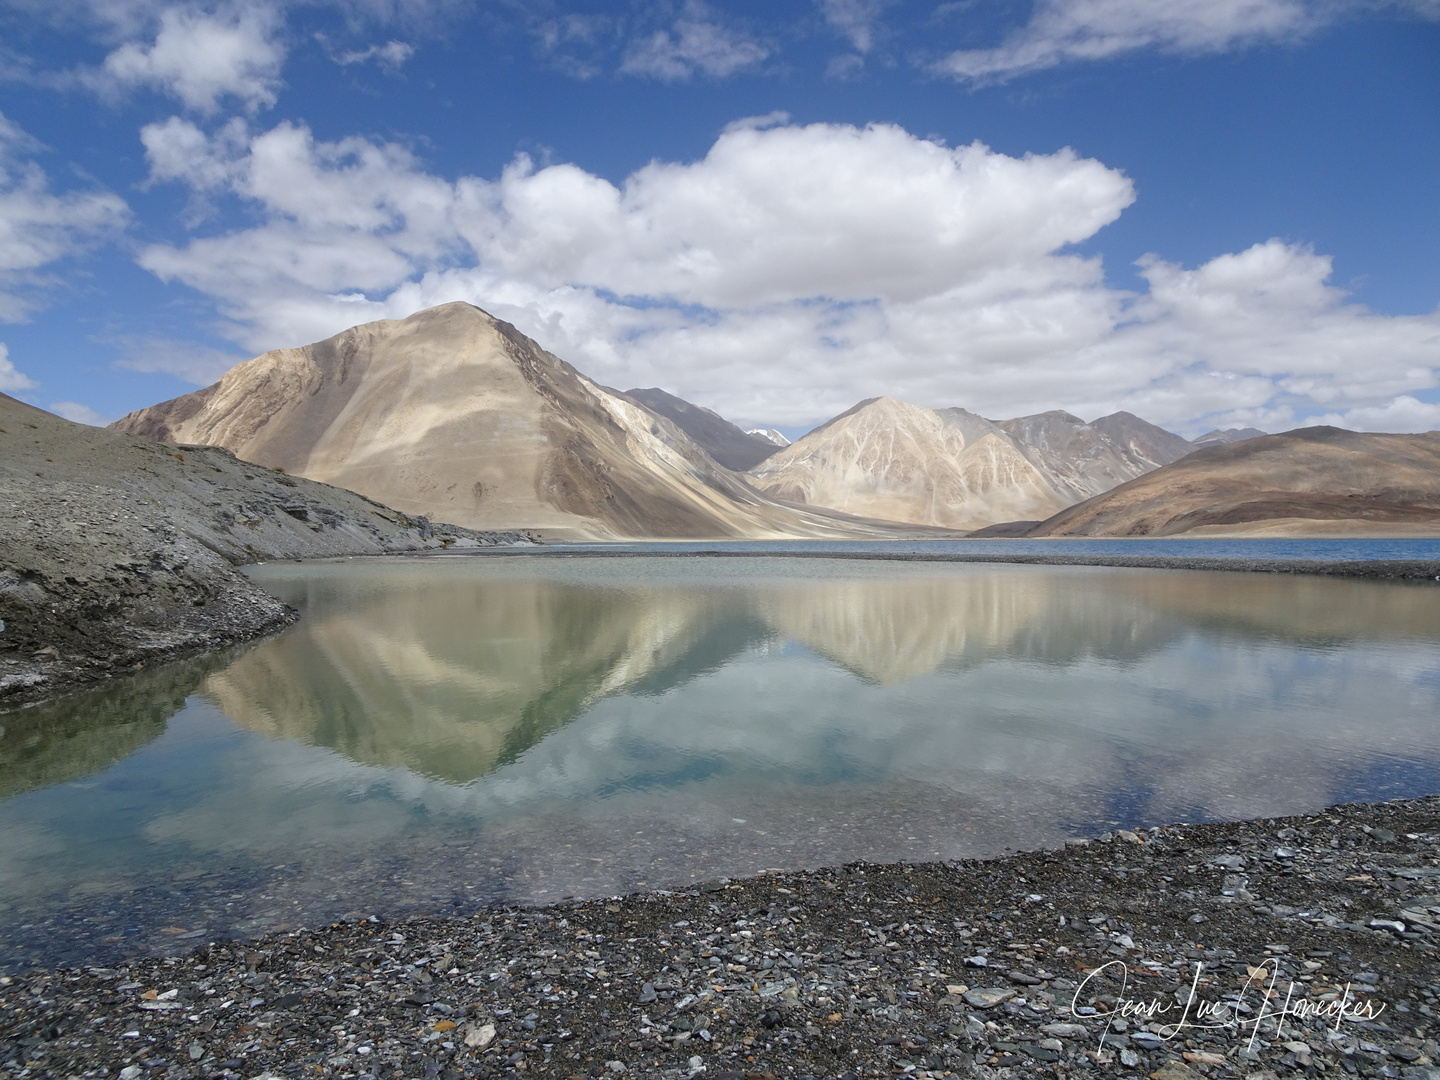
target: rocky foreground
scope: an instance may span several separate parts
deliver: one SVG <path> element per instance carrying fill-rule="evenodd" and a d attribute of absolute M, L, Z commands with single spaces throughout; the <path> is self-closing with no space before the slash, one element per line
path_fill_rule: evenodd
<path fill-rule="evenodd" d="M 690 890 L 394 923 L 358 912 L 343 922 L 245 943 L 217 942 L 184 958 L 143 960 L 124 967 L 47 971 L 0 977 L 0 1076 L 441 1078 L 506 1075 L 716 1077 L 1006 1076 L 1151 1078 L 1329 1076 L 1439 1078 L 1440 796 L 1249 823 L 1169 826 L 1073 841 L 1064 849 L 950 864 L 865 866 L 706 883 Z"/>
<path fill-rule="evenodd" d="M 405 515 L 348 491 L 256 466 L 220 448 L 171 445 L 75 424 L 0 394 L 0 707 L 55 694 L 151 664 L 249 639 L 286 625 L 295 615 L 268 592 L 252 585 L 235 567 L 261 560 L 471 548 L 531 541 L 522 533 L 478 533 Z"/>

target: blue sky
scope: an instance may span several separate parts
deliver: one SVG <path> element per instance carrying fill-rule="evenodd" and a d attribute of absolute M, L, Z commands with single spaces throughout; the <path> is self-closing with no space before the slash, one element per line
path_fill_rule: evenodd
<path fill-rule="evenodd" d="M 194 388 L 259 351 L 314 342 L 350 325 L 460 299 L 482 305 L 608 386 L 661 386 L 743 423 L 802 430 L 876 393 L 1003 418 L 1054 407 L 1091 418 L 1122 407 L 1187 434 L 1238 424 L 1280 430 L 1318 420 L 1372 431 L 1440 428 L 1440 0 L 779 0 L 727 3 L 692 0 L 333 0 L 179 4 L 156 0 L 4 0 L 0 31 L 0 389 L 77 419 L 102 420 Z"/>

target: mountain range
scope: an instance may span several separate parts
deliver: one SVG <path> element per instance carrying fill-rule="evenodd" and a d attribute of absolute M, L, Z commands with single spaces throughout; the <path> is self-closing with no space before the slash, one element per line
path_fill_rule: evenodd
<path fill-rule="evenodd" d="M 1113 529 L 1112 515 L 1058 520 L 1068 511 L 1152 477 L 1159 493 L 1176 468 L 1198 454 L 1222 470 L 1247 458 L 1231 452 L 1268 437 L 1252 428 L 1208 432 L 1193 442 L 1123 411 L 1088 422 L 1061 410 L 996 421 L 957 407 L 934 409 L 885 397 L 865 400 L 791 443 L 773 429 L 744 430 L 715 413 L 655 387 L 621 391 L 599 385 L 506 323 L 469 304 L 451 303 L 399 319 L 365 324 L 304 348 L 275 350 L 238 365 L 210 387 L 124 416 L 114 427 L 155 440 L 223 446 L 244 459 L 356 491 L 405 512 L 477 529 L 531 529 L 559 538 L 864 538 L 960 535 L 1051 535 L 1054 529 Z M 1326 488 L 1325 470 L 1349 465 L 1317 453 L 1315 441 L 1297 437 L 1284 445 L 1313 464 L 1277 476 L 1307 474 L 1310 487 L 1293 493 L 1301 502 Z M 1330 520 L 1345 507 L 1332 501 L 1288 516 L 1298 521 Z M 1421 490 L 1374 474 L 1376 490 Z"/>
<path fill-rule="evenodd" d="M 1061 410 L 996 423 L 960 408 L 934 410 L 884 397 L 864 401 L 769 458 L 751 471 L 755 482 L 765 493 L 795 503 L 825 506 L 865 516 L 970 531 L 1004 520 L 1048 517 L 1060 510 L 1183 456 L 1192 449 L 1185 440 L 1127 413 L 1116 413 L 1089 424 Z"/>

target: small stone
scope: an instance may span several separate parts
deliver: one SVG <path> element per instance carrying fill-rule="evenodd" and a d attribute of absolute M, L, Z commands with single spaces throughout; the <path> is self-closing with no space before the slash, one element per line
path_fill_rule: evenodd
<path fill-rule="evenodd" d="M 484 1048 L 495 1038 L 496 1028 L 491 1024 L 486 1024 L 479 1026 L 472 1026 L 465 1036 L 464 1041 L 466 1045 L 472 1048 Z"/>
<path fill-rule="evenodd" d="M 1218 867 L 1229 869 L 1238 870 L 1244 869 L 1246 864 L 1244 858 L 1239 855 L 1230 854 L 1217 856 L 1211 860 L 1211 865 Z"/>
<path fill-rule="evenodd" d="M 617 1075 L 626 1072 L 626 1065 L 622 1062 L 617 1060 L 613 1060 L 606 1063 L 606 1068 Z"/>
<path fill-rule="evenodd" d="M 189 1058 L 193 1061 L 199 1061 L 204 1055 L 204 1045 L 197 1041 L 192 1043 L 188 1049 Z"/>
<path fill-rule="evenodd" d="M 982 955 L 977 955 L 968 957 L 963 960 L 964 965 L 969 967 L 982 968 L 988 967 L 988 959 Z"/>
<path fill-rule="evenodd" d="M 1172 1061 L 1164 1063 L 1156 1070 L 1150 1074 L 1150 1080 L 1203 1080 L 1201 1074 L 1181 1063 Z"/>
<path fill-rule="evenodd" d="M 1016 991 L 1007 987 L 995 987 L 993 988 L 979 988 L 968 990 L 963 996 L 964 1000 L 973 1007 L 983 1009 L 993 1008 L 1015 997 Z"/>
<path fill-rule="evenodd" d="M 119 1072 L 119 1080 L 134 1080 L 141 1075 L 142 1071 L 141 1067 L 137 1065 L 132 1065 L 126 1067 Z"/>
<path fill-rule="evenodd" d="M 653 1002 L 657 999 L 657 993 L 653 983 L 647 982 L 643 984 L 639 997 L 640 1004 L 647 1004 Z"/>
<path fill-rule="evenodd" d="M 1124 1049 L 1120 1051 L 1120 1060 L 1122 1065 L 1129 1068 L 1135 1068 L 1139 1066 L 1140 1062 L 1139 1055 L 1132 1050 L 1128 1049 Z M 1135 842 L 1139 842 L 1137 837 Z"/>
<path fill-rule="evenodd" d="M 704 1064 L 702 1059 L 697 1055 L 691 1057 L 688 1062 L 688 1066 L 692 1073 L 704 1069 Z"/>
<path fill-rule="evenodd" d="M 1089 1034 L 1089 1029 L 1080 1024 L 1061 1022 L 1056 1022 L 1044 1025 L 1040 1029 L 1043 1034 L 1058 1038 L 1081 1038 Z"/>
<path fill-rule="evenodd" d="M 1056 1038 L 1047 1038 L 1039 1041 L 1037 1045 L 1043 1048 L 1058 1052 L 1063 1051 L 1064 1045 L 1060 1039 Z"/>
<path fill-rule="evenodd" d="M 1226 1060 L 1223 1054 L 1203 1051 L 1186 1051 L 1182 1055 L 1185 1061 L 1198 1064 L 1223 1064 Z"/>

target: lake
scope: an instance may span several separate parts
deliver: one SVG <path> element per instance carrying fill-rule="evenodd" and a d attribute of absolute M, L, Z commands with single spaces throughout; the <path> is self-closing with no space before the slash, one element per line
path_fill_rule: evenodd
<path fill-rule="evenodd" d="M 1281 575 L 1067 566 L 856 561 L 772 552 L 769 558 L 476 557 L 363 559 L 256 567 L 251 574 L 305 615 L 291 630 L 247 649 L 142 673 L 117 685 L 0 717 L 0 968 L 120 957 L 372 913 L 450 911 L 678 886 L 722 876 L 868 860 L 950 859 L 1060 843 L 1118 826 L 1291 814 L 1333 803 L 1440 792 L 1440 594 L 1433 586 Z"/>

